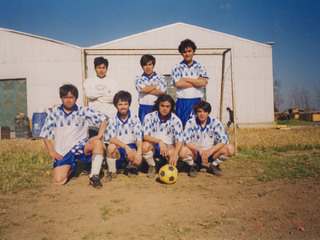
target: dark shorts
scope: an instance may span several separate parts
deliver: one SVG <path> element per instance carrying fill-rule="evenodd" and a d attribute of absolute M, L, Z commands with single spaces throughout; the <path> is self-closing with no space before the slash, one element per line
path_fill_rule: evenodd
<path fill-rule="evenodd" d="M 120 159 L 116 161 L 116 167 L 118 167 L 122 165 L 124 163 L 126 163 L 126 159 L 127 155 L 126 150 L 123 148 L 118 148 L 120 153 Z M 134 144 L 128 144 L 128 145 L 131 149 L 136 150 L 136 145 Z"/>
<path fill-rule="evenodd" d="M 197 160 L 195 162 L 198 164 L 196 165 L 200 165 L 202 162 L 202 158 L 199 153 L 198 151 L 197 153 Z M 212 154 L 208 159 L 208 162 L 213 162 L 214 161 L 213 156 Z"/>
<path fill-rule="evenodd" d="M 180 119 L 182 121 L 182 125 L 185 126 L 187 121 L 191 118 L 192 114 L 194 114 L 193 109 L 194 104 L 200 101 L 202 99 L 200 98 L 193 98 L 191 99 L 178 99 L 176 103 L 176 114 Z"/>
<path fill-rule="evenodd" d="M 139 118 L 142 124 L 145 116 L 146 115 L 152 111 L 153 106 L 151 105 L 139 105 Z"/>

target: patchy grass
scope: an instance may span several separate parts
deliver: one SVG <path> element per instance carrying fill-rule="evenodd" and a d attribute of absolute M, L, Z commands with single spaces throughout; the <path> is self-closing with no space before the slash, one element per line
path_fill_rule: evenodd
<path fill-rule="evenodd" d="M 276 123 L 279 125 L 297 126 L 313 125 L 314 125 L 314 123 L 309 121 L 305 121 L 293 119 L 289 120 L 276 120 Z"/>

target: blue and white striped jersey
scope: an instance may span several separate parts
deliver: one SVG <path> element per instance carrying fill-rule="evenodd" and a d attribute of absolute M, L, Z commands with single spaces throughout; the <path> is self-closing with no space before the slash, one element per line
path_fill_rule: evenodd
<path fill-rule="evenodd" d="M 171 80 L 171 85 L 175 86 L 174 85 L 176 82 L 181 80 L 181 78 L 187 78 L 196 79 L 200 77 L 204 77 L 208 80 L 207 72 L 204 66 L 203 66 L 199 63 L 195 61 L 193 61 L 193 65 L 189 66 L 183 61 L 178 64 L 176 64 L 172 71 Z M 204 93 L 203 87 L 192 87 L 190 88 L 176 88 L 176 97 L 179 98 L 202 98 L 203 96 L 203 91 Z"/>
<path fill-rule="evenodd" d="M 156 85 L 158 84 L 157 89 L 165 92 L 167 91 L 167 87 L 166 78 L 162 75 L 158 75 L 155 71 L 154 73 L 150 78 L 148 77 L 144 74 L 141 75 L 136 77 L 135 82 L 136 88 L 139 94 L 139 104 L 144 105 L 154 105 L 154 102 L 157 100 L 158 96 L 151 94 L 144 93 L 140 93 L 141 89 L 142 89 L 147 86 Z"/>
<path fill-rule="evenodd" d="M 48 115 L 46 119 L 43 127 L 40 134 L 40 138 L 52 139 L 54 135 L 54 148 L 56 152 L 64 156 L 67 153 L 76 145 L 81 141 L 87 137 L 87 130 L 88 126 L 94 126 L 99 127 L 102 121 L 106 119 L 106 116 L 100 112 L 91 109 L 86 107 L 79 107 L 76 105 L 71 113 L 67 114 L 63 109 L 63 105 L 53 108 Z"/>
<path fill-rule="evenodd" d="M 132 116 L 130 111 L 129 109 L 129 114 L 128 119 L 124 122 L 121 120 L 118 114 L 116 116 L 112 117 L 108 120 L 108 123 L 104 139 L 105 142 L 108 142 L 109 139 L 113 137 L 117 138 L 120 141 L 126 144 L 136 143 L 136 142 L 140 140 L 142 141 L 142 128 L 141 123 L 137 115 Z"/>
<path fill-rule="evenodd" d="M 197 117 L 188 120 L 184 129 L 183 138 L 184 144 L 190 142 L 206 150 L 212 147 L 217 143 L 225 143 L 225 144 L 229 143 L 229 138 L 227 133 L 220 121 L 216 119 L 208 117 L 207 122 L 205 127 L 203 128 L 200 124 Z"/>
<path fill-rule="evenodd" d="M 171 116 L 166 121 L 162 122 L 159 115 L 158 111 L 154 111 L 146 115 L 144 119 L 143 126 L 143 134 L 145 135 L 149 135 L 155 138 L 160 139 L 166 144 L 169 145 L 173 145 L 180 141 L 182 141 L 182 136 L 183 132 L 182 127 L 182 123 L 180 119 L 173 113 L 171 113 Z"/>

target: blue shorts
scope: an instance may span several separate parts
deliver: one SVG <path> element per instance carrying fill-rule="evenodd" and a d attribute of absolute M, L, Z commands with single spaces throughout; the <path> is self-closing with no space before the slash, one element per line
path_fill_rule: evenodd
<path fill-rule="evenodd" d="M 201 165 L 202 161 L 202 157 L 200 155 L 198 151 L 197 154 L 197 160 L 195 161 L 197 165 Z M 208 162 L 213 162 L 214 161 L 213 156 L 212 154 L 208 159 Z"/>
<path fill-rule="evenodd" d="M 146 115 L 152 111 L 153 106 L 151 105 L 139 105 L 139 118 L 142 124 L 145 116 Z"/>
<path fill-rule="evenodd" d="M 122 166 L 120 165 L 126 162 L 126 160 L 127 154 L 125 149 L 123 148 L 118 148 L 120 153 L 120 159 L 116 161 L 116 167 Z M 136 145 L 134 144 L 128 144 L 128 145 L 131 149 L 136 150 Z"/>
<path fill-rule="evenodd" d="M 77 159 L 81 161 L 87 162 L 91 162 L 91 155 L 89 156 L 85 156 L 84 153 L 84 148 L 89 139 L 84 139 L 75 146 L 64 156 L 63 155 L 63 159 L 59 160 L 56 159 L 56 163 L 55 161 L 53 167 L 54 168 L 65 165 L 71 165 L 71 166 L 70 170 L 74 170 L 76 162 L 74 161 Z"/>
<path fill-rule="evenodd" d="M 200 98 L 192 98 L 190 99 L 178 99 L 176 103 L 176 114 L 180 119 L 182 122 L 183 127 L 185 126 L 187 121 L 191 118 L 192 114 L 194 114 L 193 109 L 194 104 L 200 101 L 202 99 Z"/>

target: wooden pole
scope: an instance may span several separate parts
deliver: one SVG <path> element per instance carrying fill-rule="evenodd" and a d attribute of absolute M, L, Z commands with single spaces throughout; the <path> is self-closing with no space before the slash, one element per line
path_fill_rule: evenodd
<path fill-rule="evenodd" d="M 224 81 L 225 65 L 225 53 L 224 51 L 222 58 L 222 65 L 221 80 L 221 84 L 220 105 L 220 115 L 219 117 L 221 122 L 222 122 L 223 106 L 224 89 Z"/>
<path fill-rule="evenodd" d="M 87 100 L 86 96 L 84 92 L 83 85 L 84 82 L 87 77 L 87 73 L 86 69 L 87 65 L 86 62 L 87 64 L 86 57 L 86 53 L 85 49 L 82 48 L 82 52 L 81 50 L 82 56 L 82 84 L 83 100 L 83 105 L 86 106 L 87 106 Z"/>
<path fill-rule="evenodd" d="M 237 130 L 236 117 L 236 113 L 235 96 L 235 92 L 233 76 L 233 61 L 232 51 L 230 51 L 230 59 L 231 75 L 231 79 L 232 97 L 232 101 L 233 115 L 233 119 L 234 139 L 235 154 L 239 153 L 238 152 L 237 139 Z"/>

